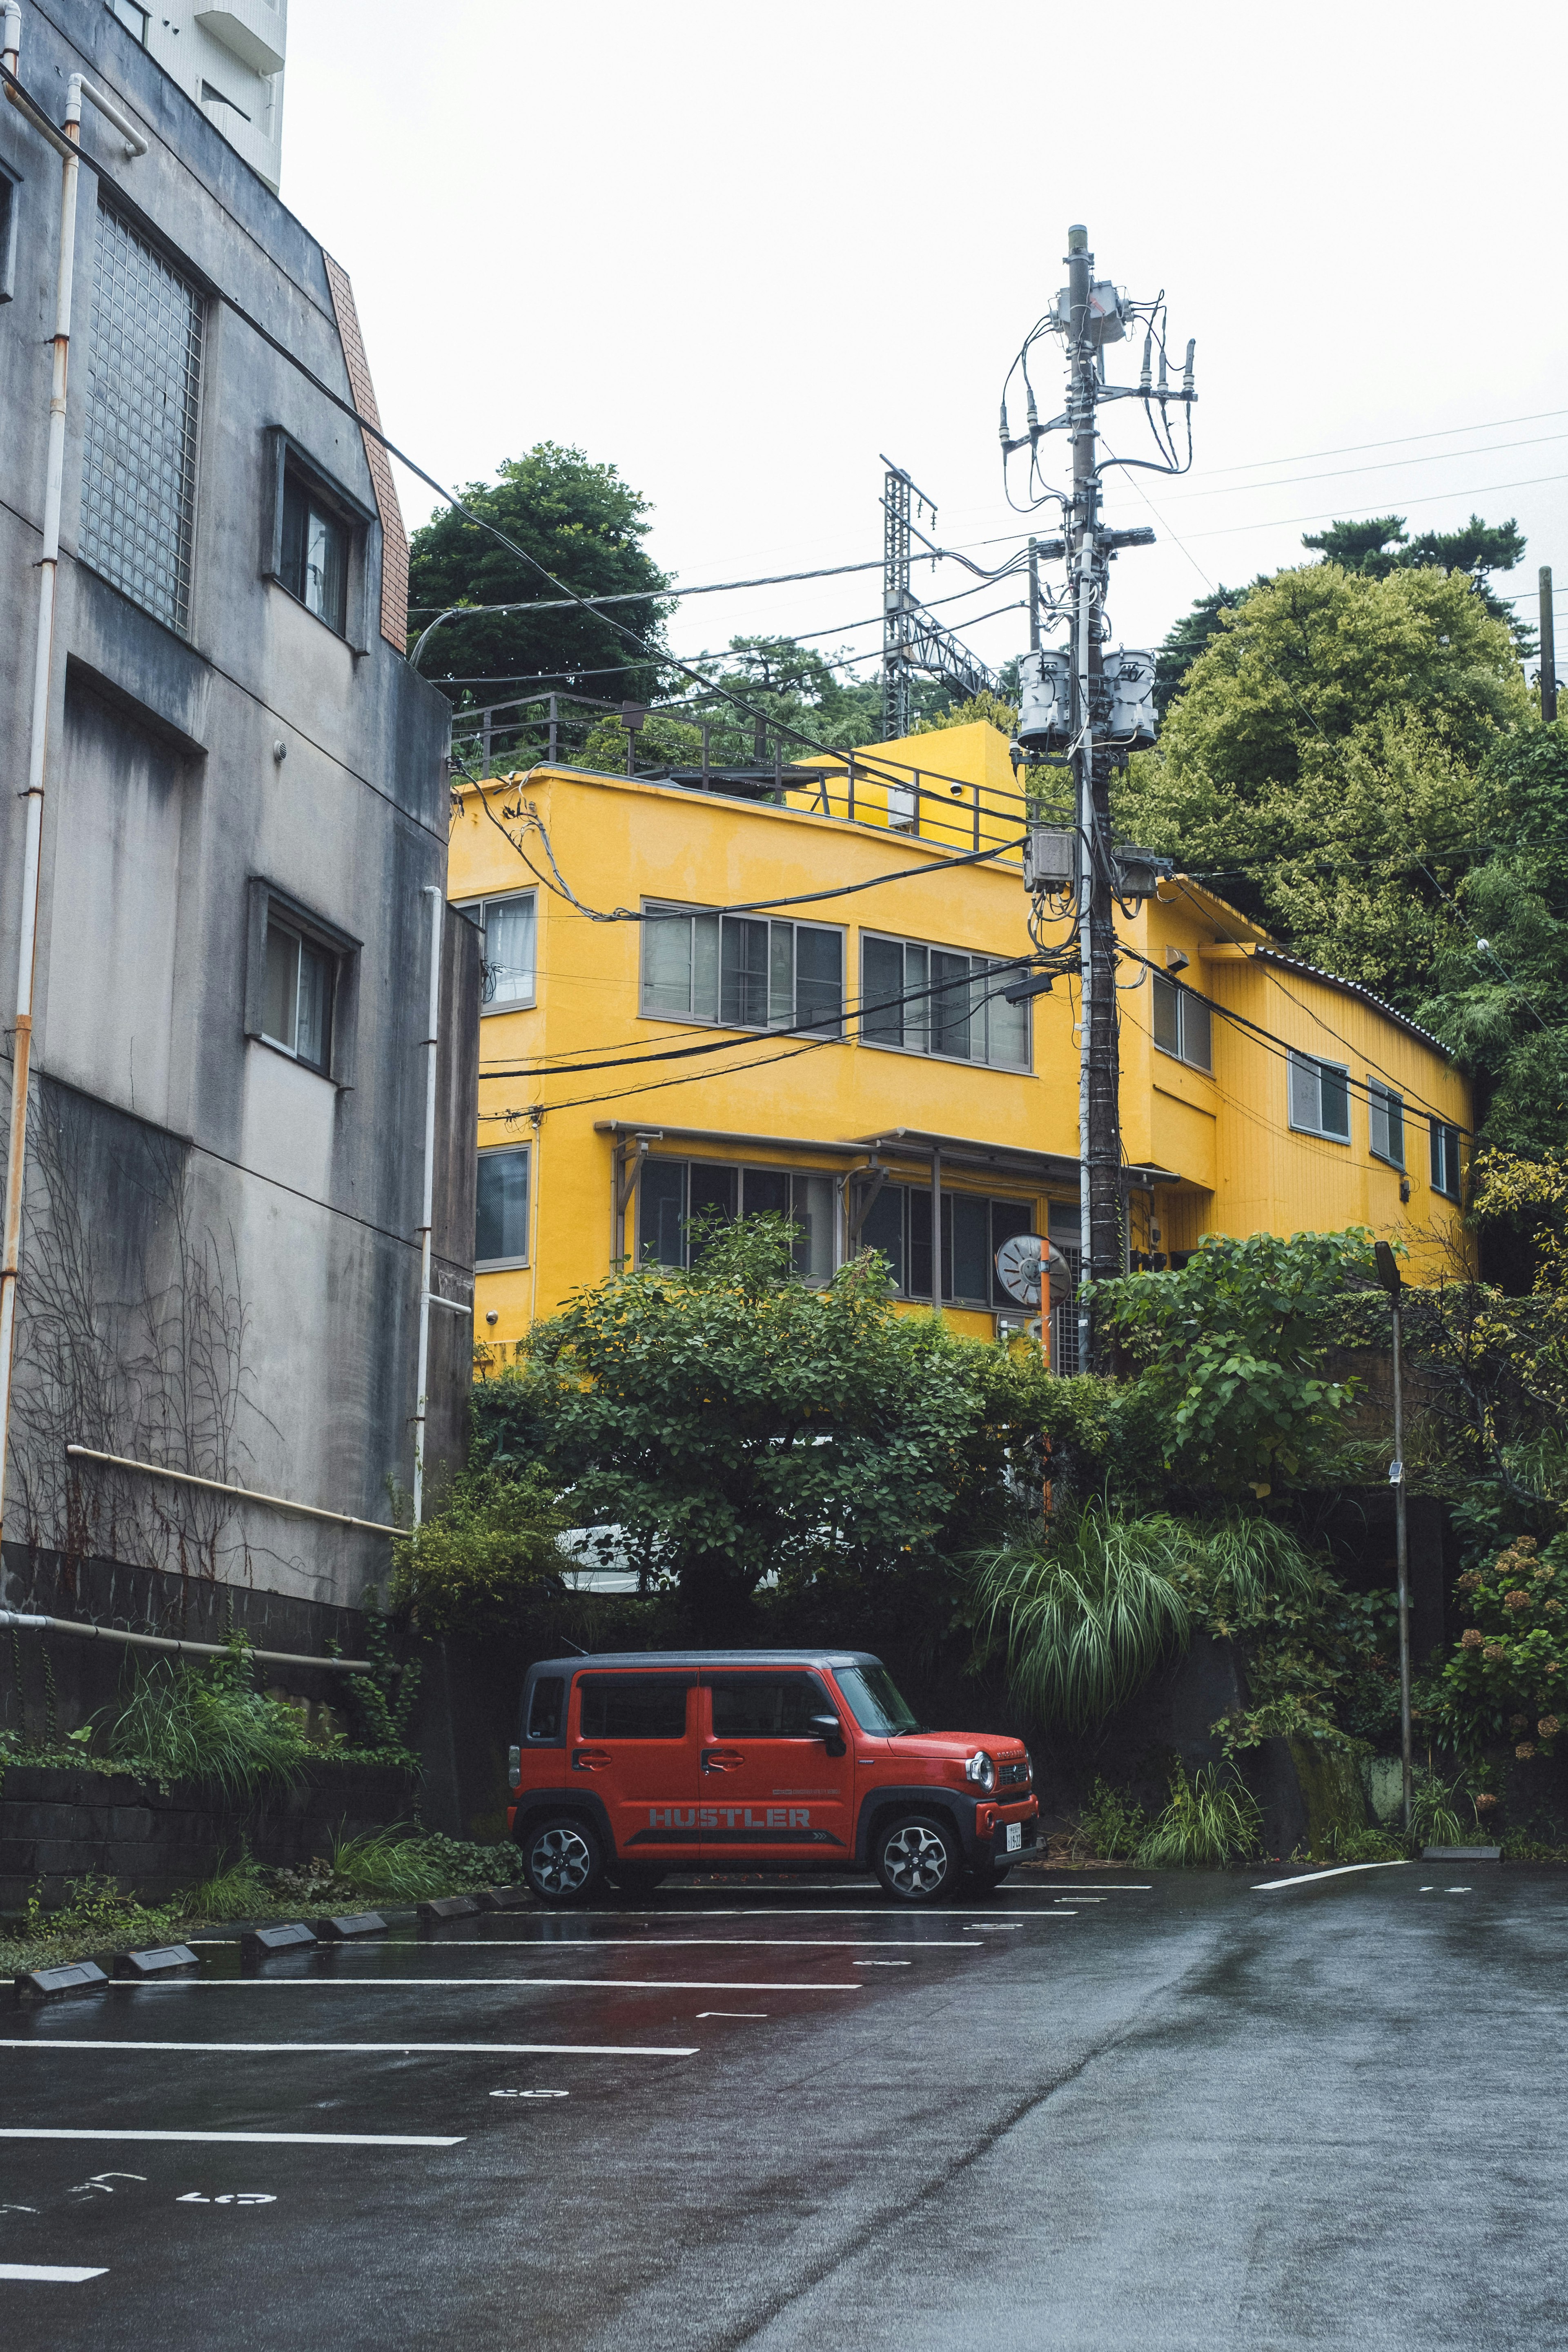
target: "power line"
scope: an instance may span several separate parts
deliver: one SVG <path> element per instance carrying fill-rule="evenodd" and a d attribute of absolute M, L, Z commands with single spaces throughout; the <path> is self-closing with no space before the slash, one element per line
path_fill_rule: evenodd
<path fill-rule="evenodd" d="M 1568 438 L 1568 435 L 1559 433 L 1544 436 L 1534 436 L 1486 448 L 1429 454 L 1400 460 L 1385 460 L 1374 465 L 1301 477 L 1273 478 L 1263 482 L 1230 484 L 1212 489 L 1194 489 L 1172 495 L 1179 501 L 1236 494 L 1248 494 L 1275 488 L 1340 478 L 1369 472 L 1382 473 L 1412 466 L 1423 466 L 1469 458 L 1479 455 L 1500 454 L 1515 448 L 1545 445 Z"/>
<path fill-rule="evenodd" d="M 1380 504 L 1349 511 L 1337 507 L 1309 513 L 1246 525 L 1214 528 L 1188 534 L 1193 538 L 1236 535 L 1260 530 L 1288 529 L 1299 523 L 1329 519 L 1350 520 L 1376 514 L 1383 509 Z M 1520 488 L 1550 485 L 1568 480 L 1568 473 L 1551 476 L 1523 478 L 1505 483 L 1454 488 L 1441 493 L 1426 494 L 1401 502 L 1408 508 L 1426 503 L 1438 503 L 1447 500 L 1477 499 Z"/>
<path fill-rule="evenodd" d="M 1532 413 L 1503 419 L 1479 422 L 1418 434 L 1406 434 L 1354 445 L 1338 445 L 1329 448 L 1276 456 L 1266 460 L 1247 461 L 1234 467 L 1213 468 L 1217 473 L 1259 470 L 1281 463 L 1302 462 L 1340 454 L 1359 454 L 1364 450 L 1391 446 L 1407 446 L 1415 441 L 1453 437 L 1479 431 L 1507 428 L 1515 425 L 1568 415 L 1568 409 Z"/>

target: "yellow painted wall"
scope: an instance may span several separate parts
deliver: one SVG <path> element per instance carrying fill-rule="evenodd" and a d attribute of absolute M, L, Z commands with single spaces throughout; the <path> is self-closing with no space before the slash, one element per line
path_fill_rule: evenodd
<path fill-rule="evenodd" d="M 978 797 L 984 840 L 1016 841 L 1025 814 L 1000 734 L 983 725 L 874 748 L 866 760 L 924 761 L 920 834 L 888 828 L 885 801 L 856 824 L 820 810 L 847 803 L 843 773 L 776 806 L 636 781 L 547 769 L 489 785 L 463 792 L 453 827 L 449 889 L 454 902 L 538 887 L 537 992 L 532 1008 L 486 1013 L 480 1034 L 480 1149 L 527 1140 L 534 1146 L 531 1264 L 479 1276 L 475 1337 L 502 1348 L 609 1267 L 616 1232 L 610 1121 L 828 1143 L 903 1127 L 1004 1147 L 1078 1158 L 1077 986 L 1062 982 L 1032 1005 L 1034 1068 L 1025 1075 L 860 1043 L 853 1031 L 828 1044 L 745 1034 L 739 1045 L 645 1067 L 523 1075 L 542 1061 L 577 1065 L 715 1044 L 736 1034 L 640 1013 L 640 924 L 597 921 L 534 877 L 552 878 L 539 831 L 524 832 L 528 810 L 545 825 L 557 866 L 582 907 L 605 913 L 655 898 L 710 907 L 779 898 L 931 866 L 872 890 L 785 912 L 844 927 L 846 998 L 858 1000 L 861 928 L 1000 958 L 1027 953 L 1026 901 L 1016 856 L 954 869 L 941 861 L 970 847 Z M 1353 1098 L 1352 1145 L 1330 1145 L 1289 1130 L 1284 1059 L 1216 1016 L 1212 1077 L 1153 1048 L 1144 968 L 1125 960 L 1121 970 L 1123 1139 L 1129 1162 L 1172 1170 L 1183 1181 L 1157 1191 L 1152 1208 L 1133 1202 L 1134 1247 L 1190 1248 L 1203 1231 L 1325 1229 L 1360 1222 L 1413 1241 L 1424 1265 L 1436 1262 L 1428 1224 L 1454 1231 L 1455 1213 L 1429 1191 L 1422 1102 L 1468 1127 L 1468 1088 L 1440 1054 L 1341 988 L 1214 948 L 1261 936 L 1193 885 L 1179 885 L 1122 928 L 1126 946 L 1162 963 L 1168 945 L 1188 955 L 1187 981 L 1296 1045 L 1387 1076 L 1406 1092 L 1410 1204 L 1398 1202 L 1398 1178 L 1369 1158 L 1364 1100 Z M 694 1144 L 670 1139 L 654 1150 L 764 1164 L 843 1168 L 846 1160 L 751 1144 Z M 1046 1189 L 952 1173 L 943 1188 L 1031 1201 L 1044 1229 Z M 960 1313 L 954 1328 L 989 1332 L 990 1317 Z M 947 814 L 934 794 L 968 783 Z"/>

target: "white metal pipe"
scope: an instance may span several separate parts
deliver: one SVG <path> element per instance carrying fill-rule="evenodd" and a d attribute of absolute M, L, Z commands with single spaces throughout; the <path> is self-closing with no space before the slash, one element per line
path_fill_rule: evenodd
<path fill-rule="evenodd" d="M 440 976 L 445 894 L 438 886 L 423 886 L 431 904 L 430 957 L 421 1233 L 421 1264 L 412 1502 L 413 1526 L 422 1525 L 427 1398 L 433 1234 L 434 1174 L 437 1117 Z"/>
<path fill-rule="evenodd" d="M 0 1610 L 0 1630 L 28 1631 L 101 1640 L 113 1643 L 198 1656 L 221 1657 L 232 1654 L 230 1646 L 140 1633 L 34 1613 Z M 247 1649 L 247 1655 L 258 1663 L 356 1673 L 373 1672 L 371 1661 Z"/>
<path fill-rule="evenodd" d="M 80 125 L 82 100 L 86 100 L 122 135 L 127 159 L 147 153 L 148 142 L 106 94 L 80 73 L 71 75 L 68 82 L 67 125 Z"/>
<path fill-rule="evenodd" d="M 64 1448 L 68 1458 L 89 1460 L 263 1506 L 352 1529 L 394 1537 L 405 1532 L 397 1527 L 315 1507 L 255 1490 L 71 1443 Z"/>
<path fill-rule="evenodd" d="M 0 1524 L 3 1528 L 15 1348 L 16 1312 L 26 1174 L 37 937 L 40 888 L 42 829 L 58 560 L 79 161 L 75 152 L 81 94 L 73 77 L 74 120 L 68 116 L 62 167 L 61 207 L 42 544 L 39 563 L 39 599 L 28 755 L 4 1233 L 0 1251 Z M 13 58 L 19 53 L 19 23 L 7 8 L 5 37 Z"/>
<path fill-rule="evenodd" d="M 6 71 L 15 74 L 18 68 L 21 22 L 19 0 L 5 0 L 4 15 L 4 33 L 0 39 L 0 61 Z"/>

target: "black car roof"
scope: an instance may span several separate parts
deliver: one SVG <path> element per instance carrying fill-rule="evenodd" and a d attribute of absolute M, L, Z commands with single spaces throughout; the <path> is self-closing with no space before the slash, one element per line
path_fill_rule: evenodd
<path fill-rule="evenodd" d="M 701 1669 L 729 1666 L 816 1666 L 833 1669 L 853 1665 L 876 1666 L 883 1663 L 873 1654 L 828 1649 L 691 1650 L 630 1653 L 595 1654 L 539 1661 L 528 1670 L 531 1676 L 593 1670 L 646 1668 Z"/>

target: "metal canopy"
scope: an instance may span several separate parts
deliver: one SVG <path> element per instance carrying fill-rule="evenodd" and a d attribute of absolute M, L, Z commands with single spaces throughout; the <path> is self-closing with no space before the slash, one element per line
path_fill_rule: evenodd
<path fill-rule="evenodd" d="M 1016 1181 L 1078 1184 L 1079 1164 L 1076 1156 L 1037 1151 L 994 1144 L 963 1137 L 900 1128 L 854 1139 L 859 1149 L 894 1156 L 940 1158 L 944 1167 L 988 1172 Z"/>

